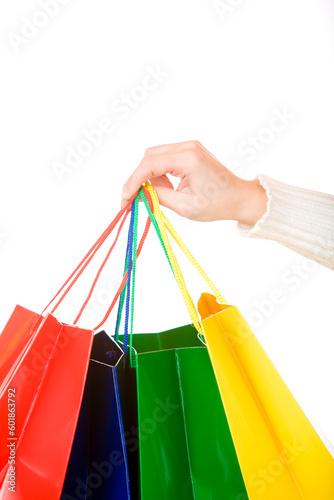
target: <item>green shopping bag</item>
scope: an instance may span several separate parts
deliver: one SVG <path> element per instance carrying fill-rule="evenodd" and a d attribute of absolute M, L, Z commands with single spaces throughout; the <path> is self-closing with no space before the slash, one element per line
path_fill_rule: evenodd
<path fill-rule="evenodd" d="M 138 487 L 140 500 L 194 499 L 199 500 L 247 500 L 247 496 L 239 465 L 207 348 L 198 337 L 194 326 L 190 325 L 155 334 L 132 334 L 134 283 L 136 264 L 136 226 L 138 203 L 138 198 L 133 202 L 124 274 L 128 271 L 127 287 L 121 295 L 116 336 L 121 342 L 125 353 L 124 362 L 118 365 L 122 408 L 125 417 L 124 428 L 128 448 L 129 466 L 136 467 L 134 458 L 139 448 L 139 484 L 133 487 L 137 471 L 132 471 L 132 492 Z M 125 299 L 125 335 L 118 335 L 119 321 Z M 123 380 L 131 381 L 130 385 Z"/>
<path fill-rule="evenodd" d="M 127 394 L 128 399 L 137 400 L 138 410 L 138 421 L 135 433 L 138 437 L 139 453 L 140 499 L 145 500 L 168 499 L 225 500 L 247 500 L 246 492 L 234 447 L 207 349 L 198 338 L 196 330 L 191 324 L 176 329 L 155 334 L 134 334 L 132 340 L 133 352 L 137 364 L 133 369 L 128 364 L 121 369 L 136 372 L 136 394 Z"/>

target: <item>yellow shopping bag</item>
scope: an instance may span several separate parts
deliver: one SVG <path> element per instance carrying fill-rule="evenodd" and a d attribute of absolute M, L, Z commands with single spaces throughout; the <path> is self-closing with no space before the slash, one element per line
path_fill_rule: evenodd
<path fill-rule="evenodd" d="M 153 199 L 154 213 L 174 272 L 194 325 L 206 343 L 215 373 L 247 491 L 250 500 L 334 500 L 334 460 L 298 404 L 236 306 L 228 305 L 223 297 L 214 286 L 177 234 L 175 230 L 161 211 L 155 191 L 147 182 L 145 186 Z M 168 239 L 167 230 L 201 274 L 216 295 L 202 294 L 198 304 L 201 321 L 186 287 L 180 268 Z"/>
<path fill-rule="evenodd" d="M 328 500 L 334 499 L 334 460 L 312 426 L 241 314 L 237 307 L 218 304 L 215 297 L 210 294 L 202 294 L 198 305 L 206 341 L 218 384 L 249 497 L 251 500 L 256 499 L 281 500 L 285 499 Z"/>

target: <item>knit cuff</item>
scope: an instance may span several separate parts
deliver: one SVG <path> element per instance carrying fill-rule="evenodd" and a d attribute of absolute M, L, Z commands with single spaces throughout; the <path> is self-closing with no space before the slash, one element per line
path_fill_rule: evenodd
<path fill-rule="evenodd" d="M 275 240 L 307 257 L 315 260 L 328 267 L 334 268 L 334 196 L 306 189 L 295 187 L 273 179 L 262 174 L 255 176 L 264 188 L 268 198 L 267 209 L 263 216 L 252 226 L 245 224 L 238 223 L 237 227 L 241 235 L 247 237 L 254 237 Z"/>

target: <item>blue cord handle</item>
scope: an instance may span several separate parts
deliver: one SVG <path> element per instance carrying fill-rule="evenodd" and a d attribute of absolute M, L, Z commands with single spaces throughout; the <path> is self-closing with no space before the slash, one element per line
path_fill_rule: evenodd
<path fill-rule="evenodd" d="M 119 300 L 118 312 L 117 317 L 115 333 L 115 340 L 118 340 L 118 335 L 123 309 L 125 298 L 125 317 L 124 328 L 123 349 L 125 360 L 127 353 L 128 347 L 132 347 L 133 324 L 134 306 L 134 299 L 135 279 L 137 255 L 137 246 L 138 216 L 139 192 L 131 204 L 131 214 L 130 223 L 128 231 L 128 235 L 126 255 L 124 267 L 124 274 L 128 271 L 128 278 Z M 132 352 L 131 348 L 130 355 L 130 364 L 133 365 Z"/>

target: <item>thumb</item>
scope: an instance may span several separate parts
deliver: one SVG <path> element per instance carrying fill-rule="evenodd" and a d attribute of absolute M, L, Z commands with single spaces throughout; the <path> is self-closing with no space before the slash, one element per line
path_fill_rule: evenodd
<path fill-rule="evenodd" d="M 155 186 L 153 180 L 151 182 L 155 190 L 159 200 L 159 203 L 163 206 L 174 211 L 179 215 L 187 217 L 188 209 L 187 211 L 188 205 L 187 206 L 188 199 L 187 195 L 181 192 L 176 191 L 172 188 L 165 187 L 161 186 Z"/>

